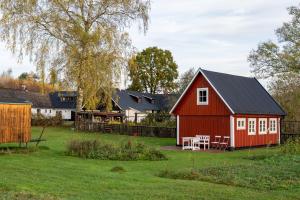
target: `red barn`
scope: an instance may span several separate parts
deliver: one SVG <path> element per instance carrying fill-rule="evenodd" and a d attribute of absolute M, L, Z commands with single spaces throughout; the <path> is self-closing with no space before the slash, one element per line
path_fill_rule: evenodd
<path fill-rule="evenodd" d="M 182 137 L 193 137 L 197 134 L 208 135 L 213 139 L 215 135 L 226 136 L 230 136 L 230 148 L 236 148 L 258 146 L 270 144 L 278 144 L 280 141 L 280 120 L 285 114 L 284 110 L 279 105 L 255 78 L 244 77 L 215 72 L 199 69 L 190 83 L 171 110 L 170 112 L 177 117 L 177 145 L 182 145 Z"/>

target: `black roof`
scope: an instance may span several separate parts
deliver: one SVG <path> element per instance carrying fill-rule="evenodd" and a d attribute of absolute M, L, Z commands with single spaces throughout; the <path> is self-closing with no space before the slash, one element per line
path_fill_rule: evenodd
<path fill-rule="evenodd" d="M 53 108 L 71 109 L 76 109 L 76 101 L 77 93 L 74 91 L 57 91 L 59 92 L 54 92 L 49 94 L 50 100 Z M 71 99 L 67 99 L 64 101 L 61 99 L 65 97 L 71 97 Z"/>
<path fill-rule="evenodd" d="M 169 94 L 170 95 L 161 94 L 157 94 L 143 93 L 134 91 L 126 90 L 116 90 L 115 94 L 114 94 L 113 98 L 115 102 L 122 110 L 126 110 L 131 108 L 142 112 L 145 111 L 168 111 L 176 101 L 178 97 L 177 95 Z"/>
<path fill-rule="evenodd" d="M 14 89 L 0 88 L 0 102 L 2 98 L 4 100 L 2 101 L 13 103 L 29 103 L 29 101 L 32 105 L 32 107 L 39 108 L 51 108 L 51 103 L 49 98 L 48 95 L 43 95 L 39 93 L 31 92 L 23 90 Z"/>
<path fill-rule="evenodd" d="M 203 74 L 209 81 L 217 91 L 223 99 L 232 110 L 236 114 L 264 114 L 285 115 L 284 111 L 281 107 L 256 79 L 257 78 L 252 78 L 232 75 L 204 70 L 200 70 Z"/>
<path fill-rule="evenodd" d="M 31 104 L 30 102 L 23 99 L 17 98 L 4 97 L 0 97 L 0 104 Z"/>

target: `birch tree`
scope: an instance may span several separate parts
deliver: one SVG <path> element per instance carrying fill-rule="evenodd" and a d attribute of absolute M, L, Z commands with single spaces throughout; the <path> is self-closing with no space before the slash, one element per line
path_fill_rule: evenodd
<path fill-rule="evenodd" d="M 141 29 L 146 32 L 148 25 L 150 4 L 150 0 L 0 0 L 0 29 L 1 39 L 6 42 L 7 46 L 13 53 L 17 53 L 21 61 L 24 55 L 28 55 L 37 66 L 38 71 L 42 72 L 53 67 L 57 68 L 62 73 L 66 80 L 70 80 L 77 91 L 77 111 L 81 110 L 84 105 L 87 108 L 95 108 L 99 101 L 99 94 L 101 94 L 101 99 L 109 109 L 111 105 L 111 98 L 113 78 L 117 78 L 121 67 L 126 58 L 131 46 L 130 40 L 126 30 L 136 21 Z"/>

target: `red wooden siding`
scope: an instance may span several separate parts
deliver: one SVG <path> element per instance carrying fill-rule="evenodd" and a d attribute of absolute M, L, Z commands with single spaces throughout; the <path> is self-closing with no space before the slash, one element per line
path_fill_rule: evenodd
<path fill-rule="evenodd" d="M 226 115 L 230 115 L 231 113 L 230 111 L 218 95 L 202 75 L 198 75 L 196 79 L 192 84 L 179 103 L 172 114 L 177 115 L 222 115 L 222 116 Z M 197 105 L 197 88 L 208 88 L 209 98 L 209 105 Z"/>
<path fill-rule="evenodd" d="M 215 135 L 228 136 L 230 135 L 230 111 L 212 87 L 200 73 L 185 94 L 175 109 L 173 113 L 175 115 L 179 115 L 179 144 L 183 143 L 182 142 L 182 137 L 192 137 L 198 134 L 205 135 L 210 135 L 212 139 Z M 208 105 L 197 105 L 197 88 L 208 88 Z"/>
<path fill-rule="evenodd" d="M 266 115 L 235 115 L 234 118 L 235 124 L 234 122 L 235 128 L 234 126 L 235 132 L 235 147 L 247 147 L 264 145 L 271 144 L 277 144 L 279 139 L 280 130 L 279 121 L 280 118 L 278 116 Z M 251 118 L 255 118 L 256 120 L 256 134 L 254 135 L 248 135 L 248 119 Z M 266 118 L 267 120 L 267 134 L 260 135 L 259 132 L 259 119 L 262 118 Z M 269 119 L 271 118 L 276 118 L 277 120 L 277 133 L 269 133 L 268 129 L 269 127 Z M 246 120 L 246 126 L 245 130 L 237 130 L 237 118 L 245 118 Z"/>
<path fill-rule="evenodd" d="M 179 134 L 180 132 L 179 141 L 180 146 L 182 143 L 182 137 L 193 137 L 198 134 L 203 135 L 210 135 L 212 139 L 213 139 L 215 135 L 228 136 L 230 135 L 230 117 L 228 116 L 180 116 L 179 121 L 180 121 L 179 126 Z"/>

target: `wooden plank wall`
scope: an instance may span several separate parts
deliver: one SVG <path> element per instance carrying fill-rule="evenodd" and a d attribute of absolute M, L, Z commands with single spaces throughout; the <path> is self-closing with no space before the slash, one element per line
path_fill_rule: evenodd
<path fill-rule="evenodd" d="M 192 84 L 180 101 L 173 113 L 175 115 L 183 115 L 188 116 L 186 115 L 195 116 L 228 116 L 232 113 L 231 112 L 227 107 L 222 100 L 214 90 L 211 85 L 207 82 L 203 75 L 199 75 L 196 79 Z M 208 96 L 209 100 L 208 101 L 208 105 L 197 105 L 197 88 L 208 88 Z"/>
<path fill-rule="evenodd" d="M 31 138 L 31 105 L 29 104 L 0 104 L 0 143 L 11 143 L 28 142 Z"/>

